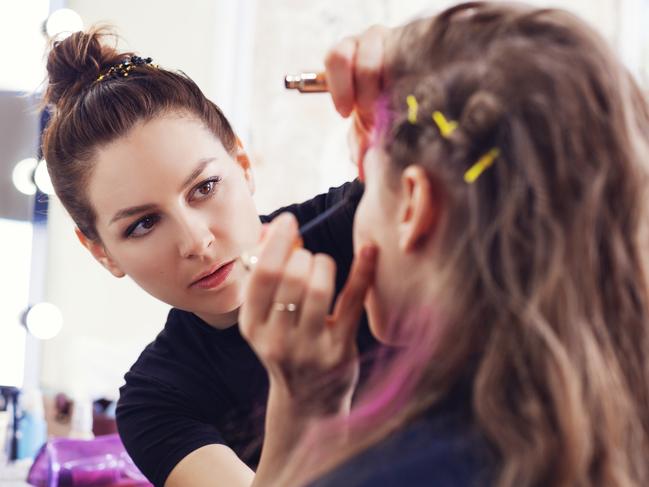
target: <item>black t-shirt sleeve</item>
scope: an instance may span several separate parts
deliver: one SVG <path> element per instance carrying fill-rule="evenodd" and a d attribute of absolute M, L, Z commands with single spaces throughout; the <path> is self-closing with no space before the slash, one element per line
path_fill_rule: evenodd
<path fill-rule="evenodd" d="M 122 387 L 117 413 L 119 433 L 128 453 L 145 476 L 156 486 L 162 487 L 171 471 L 183 458 L 196 449 L 209 444 L 225 444 L 224 440 L 215 427 L 192 416 L 188 401 L 183 392 L 151 377 L 129 371 L 127 375 L 128 387 Z"/>

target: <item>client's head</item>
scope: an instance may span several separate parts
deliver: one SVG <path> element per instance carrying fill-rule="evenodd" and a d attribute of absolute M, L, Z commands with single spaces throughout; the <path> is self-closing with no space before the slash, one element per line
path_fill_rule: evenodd
<path fill-rule="evenodd" d="M 388 88 L 378 112 L 375 142 L 365 159 L 366 189 L 355 219 L 355 244 L 374 242 L 380 249 L 375 285 L 367 301 L 373 332 L 385 342 L 414 345 L 401 366 L 417 368 L 414 399 L 401 414 L 412 417 L 459 381 L 471 383 L 475 419 L 504 461 L 500 479 L 506 485 L 603 485 L 606 479 L 618 486 L 647 473 L 649 418 L 649 342 L 645 272 L 646 245 L 640 241 L 647 218 L 644 190 L 649 128 L 647 104 L 634 82 L 597 34 L 568 12 L 507 4 L 471 3 L 449 9 L 431 21 L 418 21 L 405 27 L 391 54 Z"/>

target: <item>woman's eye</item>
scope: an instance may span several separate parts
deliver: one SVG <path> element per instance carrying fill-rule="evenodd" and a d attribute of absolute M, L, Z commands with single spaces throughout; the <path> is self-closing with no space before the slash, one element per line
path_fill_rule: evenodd
<path fill-rule="evenodd" d="M 204 199 L 208 197 L 213 193 L 217 185 L 221 180 L 220 176 L 206 180 L 195 187 L 191 194 L 190 199 Z"/>
<path fill-rule="evenodd" d="M 215 183 L 210 181 L 204 184 L 197 189 L 199 193 L 203 195 L 207 195 L 212 192 L 213 188 L 213 187 Z"/>
<path fill-rule="evenodd" d="M 148 234 L 155 225 L 159 220 L 159 217 L 155 215 L 147 215 L 132 225 L 128 228 L 126 233 L 128 237 L 140 237 Z"/>

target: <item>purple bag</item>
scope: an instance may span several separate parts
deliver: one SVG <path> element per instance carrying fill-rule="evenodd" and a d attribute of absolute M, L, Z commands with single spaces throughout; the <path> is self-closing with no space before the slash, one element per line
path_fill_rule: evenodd
<path fill-rule="evenodd" d="M 70 487 L 99 486 L 142 487 L 151 485 L 135 465 L 126 452 L 117 433 L 96 438 L 91 440 L 84 440 L 61 438 L 56 438 L 49 441 L 39 451 L 29 472 L 27 482 L 31 485 L 38 487 Z"/>

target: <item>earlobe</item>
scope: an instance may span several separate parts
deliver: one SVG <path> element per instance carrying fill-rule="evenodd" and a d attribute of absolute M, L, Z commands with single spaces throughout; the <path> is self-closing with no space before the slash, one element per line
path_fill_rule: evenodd
<path fill-rule="evenodd" d="M 125 276 L 125 274 L 108 254 L 103 244 L 89 238 L 77 227 L 75 229 L 75 234 L 80 242 L 92 255 L 98 262 L 116 277 L 120 278 Z"/>
<path fill-rule="evenodd" d="M 237 161 L 243 169 L 245 178 L 249 189 L 251 194 L 254 194 L 255 190 L 255 186 L 253 174 L 251 169 L 249 160 L 247 154 L 242 151 L 237 154 Z"/>
<path fill-rule="evenodd" d="M 433 235 L 437 224 L 439 209 L 439 199 L 435 193 L 435 188 L 423 167 L 416 165 L 410 165 L 402 172 L 401 181 L 401 197 L 399 223 L 399 246 L 402 251 L 409 252 L 416 250 Z"/>
<path fill-rule="evenodd" d="M 253 174 L 248 162 L 248 167 L 244 167 L 244 176 L 245 178 L 251 195 L 254 195 L 255 191 L 255 183 Z M 245 156 L 246 158 L 246 162 L 247 160 L 247 156 Z"/>
<path fill-rule="evenodd" d="M 246 152 L 243 147 L 241 140 L 237 136 L 236 140 L 237 150 L 236 157 L 237 163 L 241 166 L 244 171 L 244 176 L 246 179 L 251 194 L 254 194 L 255 190 L 255 185 L 250 160 Z"/>

